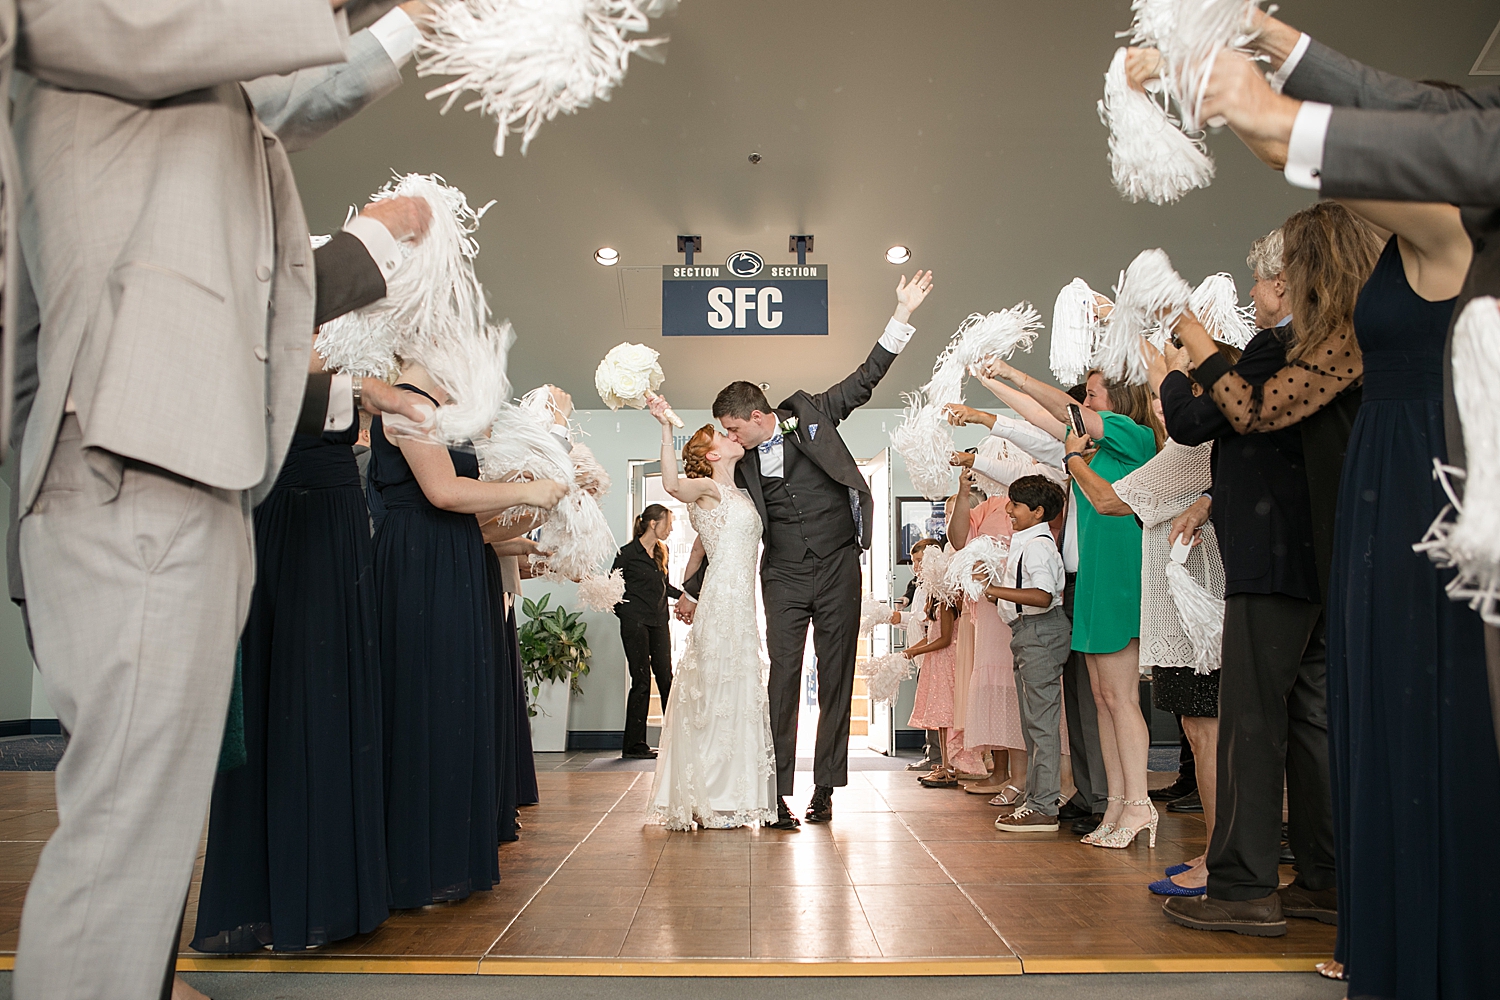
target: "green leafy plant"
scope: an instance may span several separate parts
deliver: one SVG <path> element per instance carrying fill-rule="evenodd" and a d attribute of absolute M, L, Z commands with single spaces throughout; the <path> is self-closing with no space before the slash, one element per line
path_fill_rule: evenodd
<path fill-rule="evenodd" d="M 537 601 L 523 598 L 523 612 L 528 620 L 519 628 L 519 640 L 523 665 L 523 679 L 529 691 L 528 714 L 533 717 L 538 714 L 535 703 L 544 684 L 555 681 L 567 681 L 573 694 L 582 693 L 579 678 L 589 673 L 591 653 L 586 638 L 587 623 L 581 620 L 582 612 L 569 612 L 561 605 L 549 609 L 550 593 Z"/>

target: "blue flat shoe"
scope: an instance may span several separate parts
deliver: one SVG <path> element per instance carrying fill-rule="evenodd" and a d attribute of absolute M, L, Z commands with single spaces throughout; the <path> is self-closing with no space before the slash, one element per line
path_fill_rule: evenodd
<path fill-rule="evenodd" d="M 1190 870 L 1192 866 L 1187 864 L 1178 864 L 1165 869 L 1165 876 L 1169 878 Z"/>
<path fill-rule="evenodd" d="M 1171 896 L 1194 897 L 1206 895 L 1206 887 L 1194 888 L 1183 887 L 1171 881 L 1170 877 L 1149 884 L 1147 889 L 1154 894 L 1165 896 Z"/>

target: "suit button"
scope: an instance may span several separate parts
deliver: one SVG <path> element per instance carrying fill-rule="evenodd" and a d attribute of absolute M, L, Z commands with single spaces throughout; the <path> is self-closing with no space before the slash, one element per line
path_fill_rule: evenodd
<path fill-rule="evenodd" d="M 258 279 L 264 282 L 270 280 L 271 276 L 271 269 L 265 265 L 261 265 L 257 267 L 256 274 Z"/>

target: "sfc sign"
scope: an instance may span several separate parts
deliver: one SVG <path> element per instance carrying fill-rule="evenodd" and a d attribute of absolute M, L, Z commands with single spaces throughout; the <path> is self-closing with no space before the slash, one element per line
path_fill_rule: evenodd
<path fill-rule="evenodd" d="M 662 334 L 666 336 L 769 335 L 828 335 L 827 264 L 766 265 L 760 255 L 744 250 L 730 256 L 724 265 L 664 265 L 662 269 Z"/>

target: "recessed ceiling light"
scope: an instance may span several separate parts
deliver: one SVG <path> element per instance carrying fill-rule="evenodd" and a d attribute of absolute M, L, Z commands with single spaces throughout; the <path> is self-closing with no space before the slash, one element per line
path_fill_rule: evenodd
<path fill-rule="evenodd" d="M 619 258 L 619 254 L 617 250 L 608 246 L 599 248 L 595 253 L 594 257 L 597 263 L 604 266 L 612 266 L 618 263 Z"/>
<path fill-rule="evenodd" d="M 911 256 L 910 248 L 902 245 L 897 245 L 889 248 L 886 252 L 885 257 L 889 263 L 898 265 L 907 262 Z"/>

